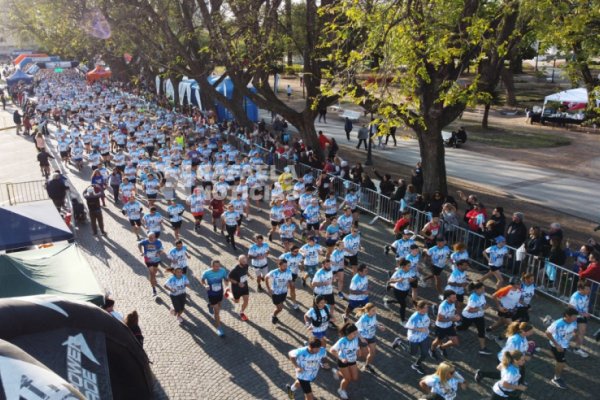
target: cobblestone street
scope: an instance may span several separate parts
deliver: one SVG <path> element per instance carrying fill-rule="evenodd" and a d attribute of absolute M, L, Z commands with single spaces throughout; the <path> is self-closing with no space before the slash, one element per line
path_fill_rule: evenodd
<path fill-rule="evenodd" d="M 251 221 L 243 224 L 238 253 L 232 252 L 221 233 L 213 233 L 210 216 L 203 221 L 200 233 L 194 232 L 191 214 L 186 210 L 181 236 L 192 255 L 188 306 L 184 314 L 185 322 L 180 326 L 169 313 L 171 305 L 168 294 L 162 286 L 168 275 L 159 273 L 159 297 L 153 298 L 145 267 L 137 249 L 136 237 L 127 220 L 115 206 L 111 196 L 107 194 L 107 207 L 103 209 L 107 237 L 93 237 L 89 222 L 78 227 L 76 237 L 87 257 L 102 287 L 109 291 L 116 302 L 116 309 L 124 313 L 137 309 L 145 341 L 144 347 L 151 361 L 156 378 L 156 399 L 286 399 L 285 385 L 292 382 L 293 368 L 287 357 L 288 350 L 304 345 L 308 332 L 301 317 L 312 302 L 312 294 L 297 281 L 297 292 L 301 310 L 294 311 L 287 302 L 278 325 L 270 323 L 273 306 L 267 294 L 256 292 L 256 282 L 250 282 L 250 303 L 247 313 L 249 322 L 240 321 L 232 302 L 224 299 L 222 317 L 226 337 L 220 339 L 215 332 L 212 318 L 208 311 L 205 290 L 197 279 L 213 259 L 219 259 L 228 270 L 235 265 L 237 255 L 247 253 L 251 238 L 256 234 L 267 234 L 269 224 L 266 203 L 260 210 L 252 206 Z M 418 383 L 420 376 L 410 368 L 410 355 L 392 349 L 391 343 L 398 333 L 403 337 L 406 332 L 399 324 L 399 316 L 394 304 L 391 310 L 384 309 L 382 299 L 388 272 L 394 266 L 394 258 L 383 254 L 383 245 L 392 240 L 391 228 L 383 223 L 369 224 L 370 217 L 362 214 L 360 228 L 365 251 L 360 253 L 359 261 L 369 264 L 371 300 L 380 306 L 378 319 L 387 328 L 378 335 L 378 352 L 374 362 L 377 373 L 361 372 L 359 381 L 350 385 L 348 392 L 351 399 L 419 399 Z M 541 318 L 548 314 L 555 318 L 561 314 L 562 307 L 538 294 L 533 301 L 532 322 L 536 328 L 534 339 L 538 345 L 538 353 L 527 366 L 528 391 L 523 399 L 597 399 L 600 392 L 600 381 L 595 379 L 599 356 L 600 346 L 587 336 L 584 347 L 591 357 L 584 359 L 569 351 L 564 378 L 570 389 L 565 392 L 549 384 L 553 371 L 553 359 L 543 335 Z M 449 356 L 469 384 L 467 391 L 459 391 L 458 399 L 478 399 L 489 398 L 493 381 L 476 384 L 472 378 L 477 368 L 493 368 L 496 364 L 495 354 L 499 349 L 495 343 L 489 343 L 493 356 L 477 355 L 477 339 L 475 330 L 460 334 L 460 347 L 449 351 Z M 0 182 L 15 182 L 42 179 L 35 158 L 36 151 L 31 139 L 15 135 L 14 128 L 0 131 L 0 148 L 5 167 L 0 172 Z M 329 371 L 321 370 L 314 386 L 314 393 L 318 399 L 336 399 L 337 384 Z M 81 172 L 68 165 L 66 171 L 73 189 L 80 196 L 89 183 L 91 172 L 87 165 Z M 274 259 L 280 255 L 282 249 L 277 235 L 271 245 L 270 269 L 275 267 Z M 167 251 L 172 248 L 174 237 L 170 227 L 165 227 L 161 239 Z M 436 297 L 432 287 L 419 291 L 427 300 L 434 301 Z M 428 358 L 425 363 L 427 373 L 432 373 L 436 362 Z M 594 321 L 588 328 L 588 336 L 600 327 Z M 331 343 L 338 339 L 335 331 L 328 331 Z M 337 305 L 338 321 L 346 300 Z M 164 216 L 166 205 L 162 202 L 158 206 Z M 470 279 L 475 279 L 479 272 L 469 271 Z M 13 108 L 9 107 L 1 114 L 6 117 Z M 488 323 L 496 314 L 490 309 Z M 493 292 L 489 280 L 487 294 Z"/>

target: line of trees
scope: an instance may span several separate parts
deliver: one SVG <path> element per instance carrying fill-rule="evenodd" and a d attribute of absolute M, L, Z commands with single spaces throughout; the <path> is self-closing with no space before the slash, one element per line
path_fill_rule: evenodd
<path fill-rule="evenodd" d="M 574 81 L 582 80 L 592 94 L 599 82 L 588 67 L 598 52 L 597 34 L 600 27 L 599 0 L 572 0 L 568 2 L 545 0 L 305 0 L 298 2 L 287 0 L 7 0 L 14 28 L 28 31 L 37 38 L 42 46 L 53 53 L 85 60 L 99 56 L 111 66 L 114 74 L 124 80 L 142 77 L 149 81 L 159 74 L 177 84 L 183 76 L 193 77 L 199 83 L 203 105 L 219 102 L 228 108 L 242 125 L 251 126 L 244 109 L 244 96 L 261 107 L 277 113 L 298 129 L 300 136 L 322 158 L 314 123 L 318 110 L 335 103 L 342 97 L 353 101 L 379 117 L 381 125 L 406 126 L 414 131 L 418 139 L 423 163 L 424 194 L 447 190 L 442 129 L 457 118 L 467 106 L 484 103 L 487 110 L 500 80 L 504 80 L 509 102 L 514 103 L 513 72 L 519 72 L 521 60 L 537 40 L 571 55 L 569 66 Z M 270 82 L 295 56 L 301 58 L 306 97 L 300 111 L 279 99 Z M 236 87 L 231 100 L 221 94 L 206 80 L 218 68 L 223 70 L 220 78 L 230 77 Z M 124 62 L 123 53 L 134 55 L 130 63 Z"/>

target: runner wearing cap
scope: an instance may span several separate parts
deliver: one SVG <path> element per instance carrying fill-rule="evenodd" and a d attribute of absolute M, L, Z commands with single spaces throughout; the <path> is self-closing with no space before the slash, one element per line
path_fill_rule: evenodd
<path fill-rule="evenodd" d="M 186 299 L 186 288 L 190 286 L 190 283 L 182 268 L 177 267 L 170 269 L 173 275 L 166 281 L 164 287 L 171 293 L 169 293 L 173 308 L 171 310 L 171 314 L 176 317 L 177 321 L 181 324 L 184 320 L 181 316 L 184 311 Z"/>
<path fill-rule="evenodd" d="M 156 276 L 161 259 L 161 254 L 164 254 L 162 242 L 159 240 L 154 232 L 150 232 L 147 239 L 141 240 L 138 244 L 138 248 L 144 259 L 145 264 L 149 272 L 149 278 L 152 289 L 153 295 L 155 298 L 157 295 L 156 287 L 157 285 Z"/>
<path fill-rule="evenodd" d="M 210 269 L 203 272 L 201 276 L 201 283 L 207 288 L 208 302 L 208 307 L 210 314 L 214 315 L 216 332 L 220 337 L 224 337 L 224 333 L 221 326 L 220 313 L 221 303 L 223 299 L 223 284 L 228 282 L 228 273 L 218 260 L 212 260 Z"/>
<path fill-rule="evenodd" d="M 482 276 L 481 281 L 483 282 L 492 275 L 496 278 L 496 289 L 500 289 L 504 282 L 503 278 L 500 271 L 504 263 L 505 258 L 508 254 L 508 249 L 505 245 L 505 239 L 502 235 L 495 238 L 495 245 L 489 247 L 483 251 L 483 257 L 487 260 L 490 270 L 486 274 Z"/>

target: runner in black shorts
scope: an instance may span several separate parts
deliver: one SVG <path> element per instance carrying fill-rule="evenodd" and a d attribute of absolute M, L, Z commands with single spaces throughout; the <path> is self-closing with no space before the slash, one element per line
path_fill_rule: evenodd
<path fill-rule="evenodd" d="M 248 303 L 249 298 L 248 279 L 253 279 L 248 273 L 248 263 L 246 255 L 240 255 L 238 258 L 238 265 L 232 269 L 228 276 L 228 278 L 231 284 L 231 292 L 233 296 L 234 303 L 238 304 L 240 298 L 242 298 L 242 302 L 240 310 L 240 319 L 243 321 L 247 321 L 248 319 L 245 313 Z M 228 291 L 226 291 L 226 296 L 228 296 Z"/>
<path fill-rule="evenodd" d="M 326 357 L 326 350 L 322 345 L 321 340 L 315 337 L 310 337 L 308 341 L 308 346 L 296 349 L 289 352 L 290 359 L 296 371 L 296 378 L 292 385 L 286 385 L 288 397 L 291 399 L 295 398 L 294 392 L 300 387 L 304 395 L 304 400 L 314 400 L 312 392 L 311 382 L 316 378 L 322 359 Z M 311 368 L 305 368 L 309 366 Z"/>

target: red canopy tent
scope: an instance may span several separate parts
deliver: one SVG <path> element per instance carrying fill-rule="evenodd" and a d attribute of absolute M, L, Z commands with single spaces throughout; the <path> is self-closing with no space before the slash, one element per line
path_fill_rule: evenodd
<path fill-rule="evenodd" d="M 86 76 L 87 78 L 87 82 L 90 83 L 90 84 L 102 79 L 107 79 L 111 77 L 112 76 L 112 72 L 110 70 L 106 70 L 104 66 L 97 65 L 92 71 L 88 72 Z"/>
<path fill-rule="evenodd" d="M 17 65 L 25 58 L 35 58 L 48 57 L 48 54 L 38 53 L 36 54 L 21 54 L 14 59 L 12 64 Z"/>

